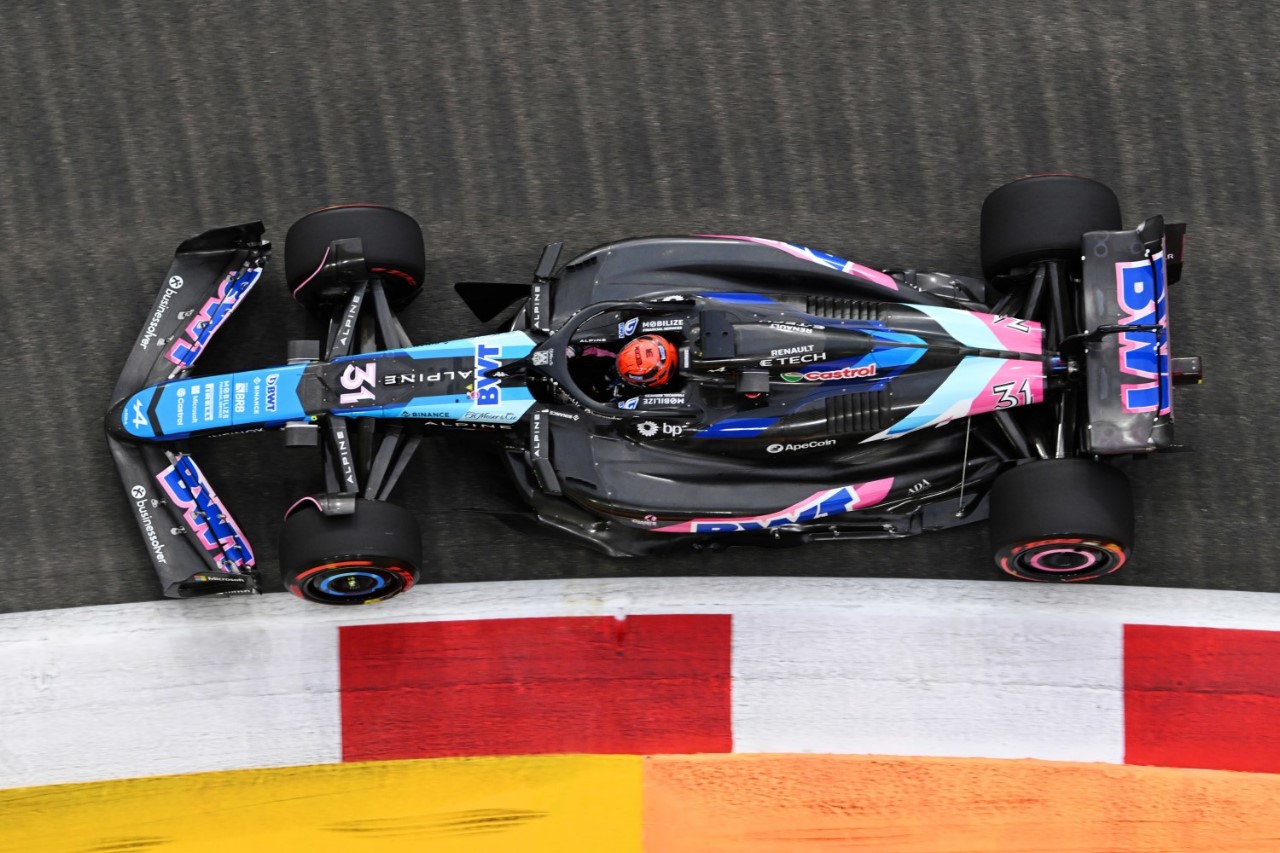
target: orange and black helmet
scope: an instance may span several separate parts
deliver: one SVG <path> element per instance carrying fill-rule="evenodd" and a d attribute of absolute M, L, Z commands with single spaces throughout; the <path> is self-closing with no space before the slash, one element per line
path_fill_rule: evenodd
<path fill-rule="evenodd" d="M 626 382 L 632 385 L 642 387 L 654 387 L 663 385 L 671 379 L 677 358 L 677 350 L 675 345 L 660 335 L 649 334 L 640 336 L 626 343 L 618 353 L 616 363 L 619 376 Z"/>

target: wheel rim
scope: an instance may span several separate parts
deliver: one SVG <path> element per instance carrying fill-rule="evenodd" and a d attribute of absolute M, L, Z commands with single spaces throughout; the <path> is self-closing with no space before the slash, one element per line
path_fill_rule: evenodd
<path fill-rule="evenodd" d="M 300 571 L 289 587 L 291 592 L 308 601 L 338 605 L 373 604 L 403 592 L 412 587 L 414 580 L 412 569 L 396 564 L 379 565 L 369 560 L 346 560 L 330 562 Z"/>
<path fill-rule="evenodd" d="M 1121 544 L 1093 539 L 1071 537 L 1040 540 L 1019 544 L 1002 550 L 997 559 L 1001 568 L 1012 575 L 1030 580 L 1059 581 L 1067 582 L 1093 579 L 1113 572 L 1121 567 L 1128 558 Z"/>

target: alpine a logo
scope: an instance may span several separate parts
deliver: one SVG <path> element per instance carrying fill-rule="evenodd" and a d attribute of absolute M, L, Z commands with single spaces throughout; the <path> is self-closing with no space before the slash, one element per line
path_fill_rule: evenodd
<path fill-rule="evenodd" d="M 826 371 L 791 372 L 780 374 L 783 380 L 789 382 L 812 381 L 824 381 L 869 378 L 876 376 L 878 372 L 878 366 L 874 363 L 857 367 L 843 367 L 838 370 Z"/>
<path fill-rule="evenodd" d="M 792 451 L 800 451 L 826 447 L 836 444 L 836 439 L 825 439 L 793 444 L 787 443 L 777 443 L 768 445 L 766 449 L 768 453 L 773 454 Z"/>
<path fill-rule="evenodd" d="M 618 324 L 618 334 L 620 338 L 625 338 L 631 336 L 636 330 L 639 321 L 639 317 L 634 317 Z"/>

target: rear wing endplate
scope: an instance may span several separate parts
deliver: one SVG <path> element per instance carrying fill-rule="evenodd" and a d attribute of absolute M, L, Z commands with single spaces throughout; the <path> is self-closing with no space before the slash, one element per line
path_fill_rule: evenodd
<path fill-rule="evenodd" d="M 1173 409 L 1168 310 L 1168 283 L 1181 275 L 1184 224 L 1166 225 L 1158 215 L 1132 230 L 1088 232 L 1083 237 L 1084 266 L 1083 325 L 1085 331 L 1117 326 L 1087 342 L 1085 362 L 1088 417 L 1085 444 L 1087 452 L 1106 455 L 1152 452 L 1173 445 Z"/>

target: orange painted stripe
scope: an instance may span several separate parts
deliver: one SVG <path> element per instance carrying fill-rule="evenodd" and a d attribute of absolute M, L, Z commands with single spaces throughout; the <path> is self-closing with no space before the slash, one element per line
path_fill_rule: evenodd
<path fill-rule="evenodd" d="M 645 761 L 645 848 L 652 853 L 791 853 L 811 849 L 931 853 L 1095 851 L 1256 851 L 1280 849 L 1280 775 L 1056 762 L 973 759 L 771 755 L 655 756 Z"/>

